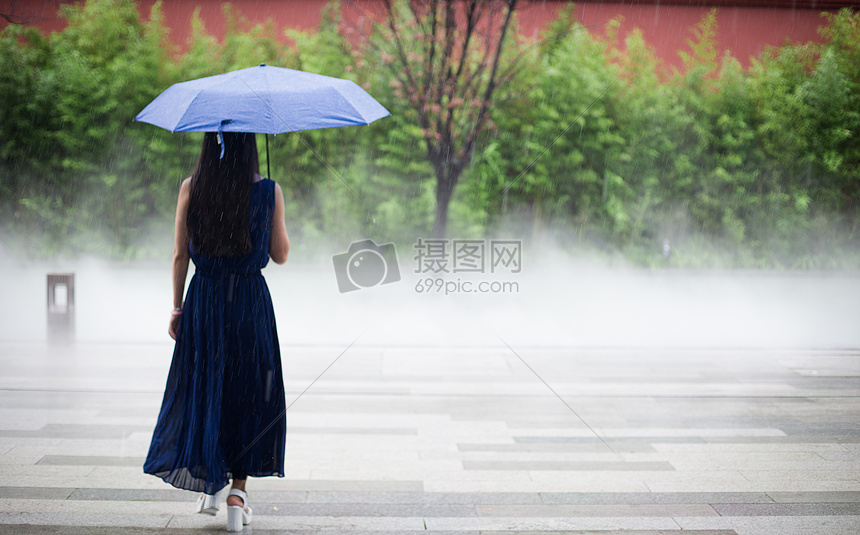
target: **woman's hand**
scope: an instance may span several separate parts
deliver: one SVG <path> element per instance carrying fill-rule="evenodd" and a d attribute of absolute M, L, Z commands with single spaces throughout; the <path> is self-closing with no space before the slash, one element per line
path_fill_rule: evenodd
<path fill-rule="evenodd" d="M 168 332 L 172 339 L 176 340 L 176 334 L 178 330 L 179 322 L 181 317 L 181 313 L 176 313 L 172 313 L 169 325 Z"/>

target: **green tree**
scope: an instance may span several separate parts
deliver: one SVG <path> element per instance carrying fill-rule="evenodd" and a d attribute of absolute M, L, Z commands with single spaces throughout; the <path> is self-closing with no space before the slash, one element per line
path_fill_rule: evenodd
<path fill-rule="evenodd" d="M 503 52 L 515 43 L 516 29 L 514 16 L 517 0 L 470 1 L 465 3 L 449 0 L 421 3 L 383 0 L 385 22 L 375 25 L 376 40 L 367 41 L 375 46 L 410 105 L 410 118 L 420 126 L 428 159 L 433 169 L 436 182 L 436 210 L 432 235 L 440 238 L 446 234 L 449 206 L 460 177 L 471 161 L 479 134 L 486 126 L 494 93 L 497 87 L 505 84 L 517 70 L 500 70 Z"/>

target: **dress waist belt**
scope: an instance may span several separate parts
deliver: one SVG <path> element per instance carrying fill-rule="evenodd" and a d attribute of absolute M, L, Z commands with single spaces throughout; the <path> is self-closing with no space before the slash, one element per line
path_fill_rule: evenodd
<path fill-rule="evenodd" d="M 205 278 L 214 279 L 227 279 L 231 280 L 238 279 L 246 279 L 258 277 L 262 275 L 261 270 L 259 270 L 252 272 L 239 272 L 223 270 L 212 271 L 199 268 L 196 268 L 195 274 Z"/>

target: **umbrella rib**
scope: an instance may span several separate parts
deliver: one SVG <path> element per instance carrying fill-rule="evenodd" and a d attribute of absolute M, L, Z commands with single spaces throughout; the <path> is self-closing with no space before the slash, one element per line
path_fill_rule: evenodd
<path fill-rule="evenodd" d="M 278 114 L 276 110 L 251 87 L 243 78 L 239 77 L 239 78 L 258 99 L 266 105 L 273 114 L 291 131 L 296 134 L 305 146 L 310 150 L 353 194 L 363 201 L 363 197 L 344 180 L 336 170 L 311 147 L 297 131 L 293 130 L 291 126 Z"/>

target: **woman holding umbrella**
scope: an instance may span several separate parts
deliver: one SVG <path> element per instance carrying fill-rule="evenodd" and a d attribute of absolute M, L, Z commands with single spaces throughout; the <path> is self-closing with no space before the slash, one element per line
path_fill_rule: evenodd
<path fill-rule="evenodd" d="M 174 265 L 174 309 L 169 330 L 176 343 L 162 406 L 144 469 L 177 487 L 202 492 L 197 511 L 212 514 L 218 510 L 215 494 L 233 480 L 228 503 L 228 530 L 239 530 L 251 520 L 244 487 L 246 477 L 283 476 L 286 414 L 278 341 L 270 295 L 260 272 L 270 257 L 279 264 L 286 261 L 290 244 L 284 224 L 284 199 L 276 183 L 259 177 L 255 135 L 240 132 L 276 134 L 322 128 L 366 125 L 390 113 L 353 81 L 264 65 L 173 84 L 134 118 L 176 132 L 206 132 L 195 174 L 182 184 L 177 208 Z M 197 266 L 183 303 L 182 296 L 189 257 Z"/>
<path fill-rule="evenodd" d="M 202 149 L 194 174 L 182 183 L 177 204 L 173 269 L 174 306 L 168 332 L 176 342 L 164 397 L 143 470 L 179 488 L 202 492 L 196 511 L 215 515 L 219 507 L 215 495 L 233 480 L 228 498 L 228 531 L 238 531 L 252 520 L 245 487 L 247 477 L 284 476 L 284 454 L 286 434 L 285 400 L 278 338 L 270 293 L 261 272 L 270 258 L 280 265 L 286 262 L 290 244 L 284 221 L 284 198 L 280 187 L 270 179 L 260 177 L 255 135 L 246 133 L 205 133 Z M 196 269 L 183 299 L 189 259 L 194 262 Z"/>

